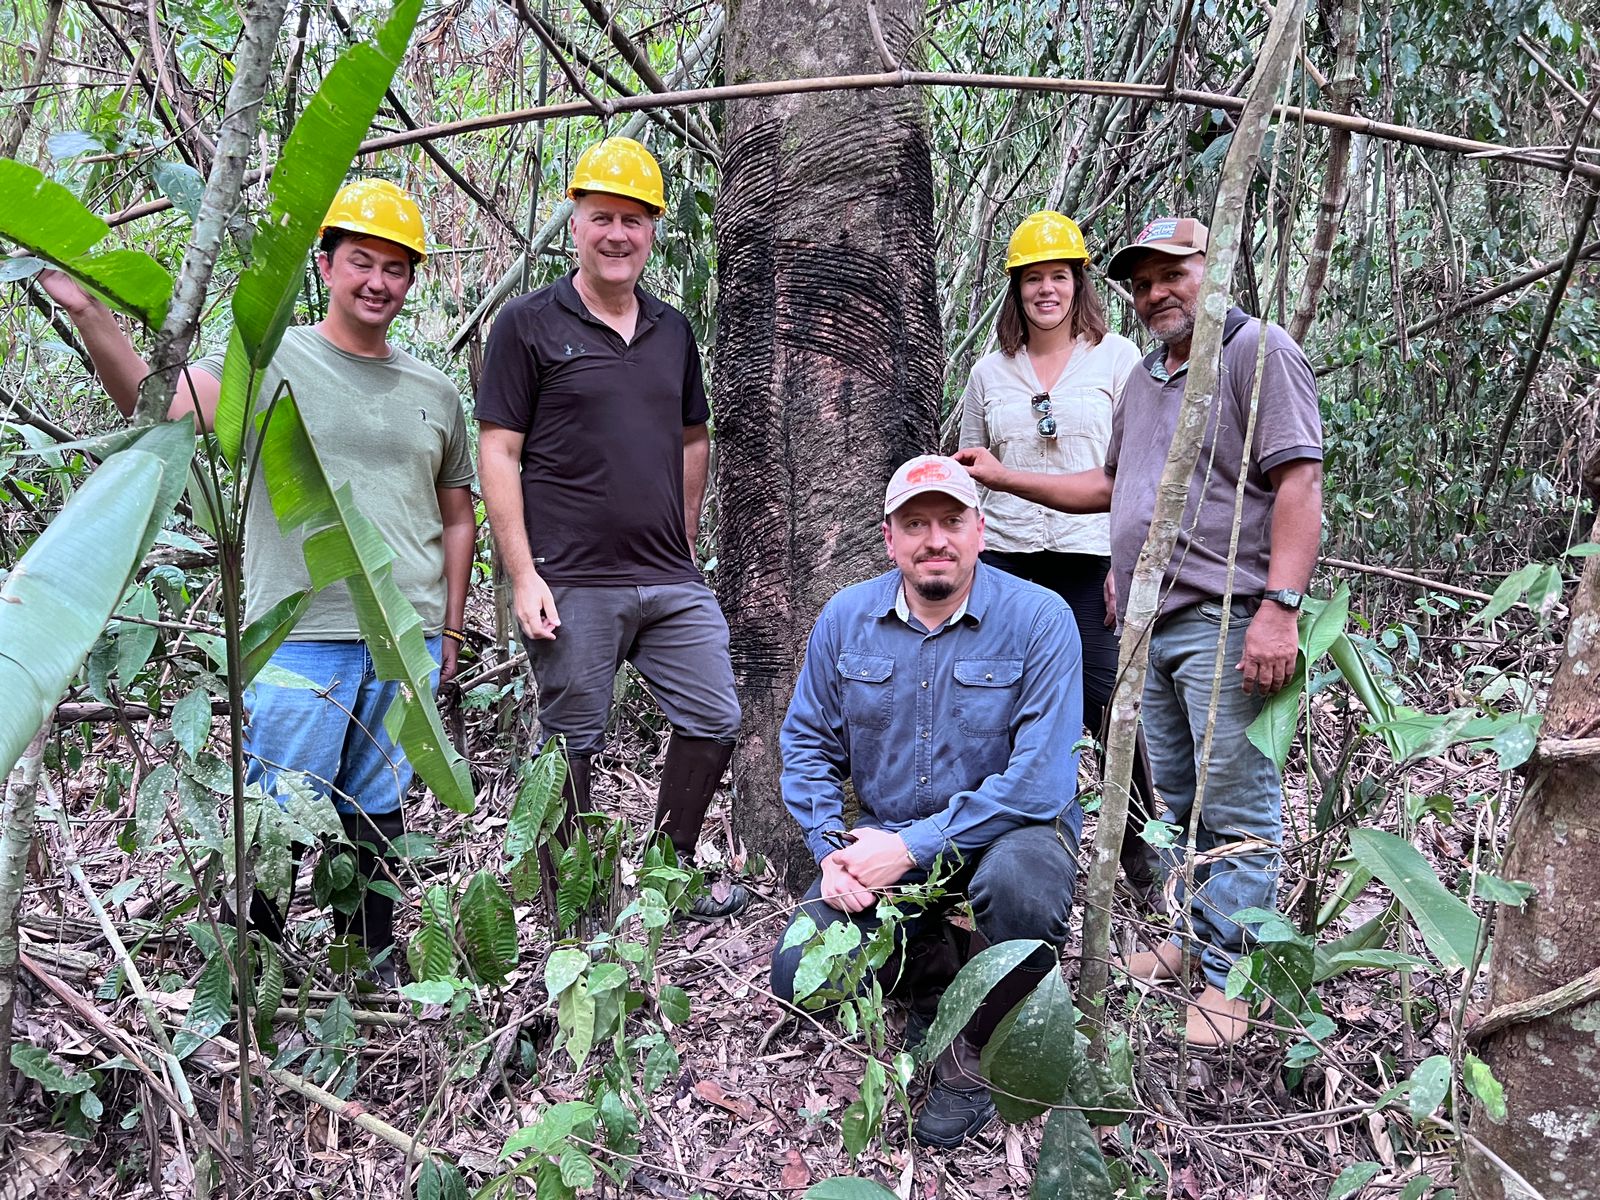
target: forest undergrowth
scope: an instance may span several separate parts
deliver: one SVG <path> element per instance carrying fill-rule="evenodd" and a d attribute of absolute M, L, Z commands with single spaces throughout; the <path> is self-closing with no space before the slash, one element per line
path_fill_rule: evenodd
<path fill-rule="evenodd" d="M 1182 1052 L 1180 993 L 1116 987 L 1110 1015 L 1131 1086 L 1132 1115 L 1099 1134 L 1122 1194 L 1171 1197 L 1328 1196 L 1352 1164 L 1374 1164 L 1363 1181 L 1415 1196 L 1449 1184 L 1454 1135 L 1401 1096 L 1417 1067 L 1436 1056 L 1458 1057 L 1479 996 L 1461 992 L 1472 971 L 1429 969 L 1409 971 L 1362 966 L 1316 982 L 1314 1006 L 1331 1020 L 1318 1037 L 1272 1007 L 1244 1040 L 1227 1052 Z M 663 1023 L 677 1056 L 643 1105 L 632 1152 L 592 1148 L 617 1174 L 597 1196 L 795 1196 L 835 1174 L 872 1178 L 902 1198 L 1028 1196 L 1043 1122 L 995 1126 L 965 1149 L 944 1154 L 912 1146 L 903 1110 L 887 1104 L 879 1133 L 852 1163 L 840 1125 L 863 1092 L 863 1044 L 823 1019 L 786 1012 L 767 990 L 768 957 L 797 899 L 735 843 L 724 806 L 708 822 L 703 854 L 745 875 L 757 902 L 733 923 L 668 925 L 655 958 L 656 988 L 682 988 L 687 1008 Z M 192 1191 L 198 1134 L 149 1097 L 132 1071 L 115 1069 L 116 1045 L 143 1045 L 142 1019 L 93 913 L 63 867 L 75 857 L 170 1024 L 185 1023 L 208 959 L 182 930 L 187 913 L 173 845 L 129 854 L 138 787 L 107 805 L 108 770 L 135 773 L 159 757 L 162 722 L 126 714 L 121 721 L 58 724 L 47 763 L 49 813 L 35 850 L 22 918 L 25 973 L 15 1032 L 66 1073 L 28 1080 L 16 1117 L 28 1128 L 7 1195 L 141 1196 Z M 356 987 L 327 969 L 330 921 L 313 907 L 307 862 L 283 956 L 286 980 L 272 1023 L 279 1053 L 339 1093 L 316 1100 L 281 1083 L 257 1088 L 255 1174 L 239 1195 L 401 1196 L 454 1194 L 402 1149 L 410 1138 L 455 1162 L 474 1188 L 503 1175 L 505 1139 L 553 1108 L 593 1097 L 594 1063 L 577 1071 L 561 1043 L 545 971 L 555 942 L 540 900 L 516 905 L 517 963 L 499 986 L 478 985 L 439 1005 Z M 1448 887 L 1496 865 L 1519 778 L 1463 747 L 1399 767 L 1342 690 L 1313 676 L 1309 738 L 1294 753 L 1286 779 L 1288 845 L 1279 908 L 1325 948 L 1381 921 L 1380 945 L 1412 950 L 1384 887 L 1367 883 L 1336 903 L 1355 866 L 1338 845 L 1352 826 L 1402 832 Z M 468 666 L 462 733 L 480 793 L 477 813 L 465 817 L 414 795 L 407 825 L 429 841 L 404 869 L 400 944 L 416 935 L 420 898 L 430 885 L 498 872 L 519 777 L 507 744 L 526 741 L 529 700 L 520 675 L 483 658 Z M 1474 638 L 1454 612 L 1420 622 L 1414 592 L 1386 586 L 1366 592 L 1374 663 L 1387 663 L 1410 702 L 1432 709 L 1469 702 L 1489 676 L 1536 704 L 1556 646 L 1530 637 L 1513 663 L 1501 638 Z M 599 807 L 638 826 L 651 816 L 662 743 L 646 697 L 629 676 L 595 785 Z M 223 1145 L 237 1139 L 238 1047 L 224 1026 L 185 1060 L 198 1113 Z M 1118 936 L 1130 938 L 1144 920 L 1119 890 Z M 1069 983 L 1077 977 L 1077 928 L 1062 957 Z M 183 629 L 162 629 L 165 653 L 184 654 Z M 888 1050 L 897 1050 L 903 1015 L 888 1012 Z M 611 913 L 627 904 L 629 868 L 622 868 Z M 1091 755 L 1080 783 L 1094 807 Z M 1317 765 L 1307 789 L 1306 745 Z"/>

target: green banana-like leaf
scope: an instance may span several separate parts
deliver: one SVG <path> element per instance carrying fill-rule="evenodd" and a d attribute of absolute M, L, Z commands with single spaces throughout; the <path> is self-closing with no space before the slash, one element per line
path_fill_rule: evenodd
<path fill-rule="evenodd" d="M 1390 890 L 1415 921 L 1426 946 L 1446 968 L 1466 967 L 1472 962 L 1479 933 L 1480 920 L 1467 904 L 1446 889 L 1427 860 L 1411 843 L 1381 829 L 1361 828 L 1350 831 L 1350 847 L 1356 859 Z"/>
<path fill-rule="evenodd" d="M 182 490 L 193 447 L 192 425 L 188 420 L 157 426 L 95 471 L 11 570 L 0 589 L 0 777 L 8 773 L 49 714 L 99 636 L 166 515 Z"/>
<path fill-rule="evenodd" d="M 407 47 L 421 8 L 421 0 L 401 0 L 377 32 L 376 41 L 355 44 L 340 56 L 299 118 L 285 145 L 273 178 L 267 212 L 258 226 L 252 246 L 253 264 L 241 277 L 232 301 L 233 323 L 215 422 L 219 442 L 228 461 L 237 463 L 251 409 L 253 382 L 272 358 L 291 319 L 305 269 L 306 257 L 317 238 L 321 223 L 358 150 Z"/>
<path fill-rule="evenodd" d="M 445 805 L 463 813 L 473 811 L 473 789 L 467 764 L 448 742 L 434 701 L 431 680 L 434 664 L 426 645 L 420 617 L 392 579 L 392 553 L 377 530 L 355 505 L 348 484 L 335 488 L 301 419 L 291 391 L 277 402 L 265 430 L 261 450 L 261 465 L 278 524 L 285 532 L 305 528 L 304 554 L 314 588 L 319 589 L 341 580 L 348 585 L 359 627 L 379 679 L 400 681 L 400 693 L 385 718 L 385 726 L 425 782 Z"/>
<path fill-rule="evenodd" d="M 33 167 L 8 159 L 0 159 L 0 234 L 54 265 L 117 309 L 135 316 L 151 328 L 159 328 L 164 321 L 173 289 L 173 279 L 155 259 L 139 250 L 117 249 L 95 254 L 90 250 L 107 237 L 111 227 L 85 207 L 68 189 L 54 182 Z"/>
<path fill-rule="evenodd" d="M 313 593 L 309 591 L 298 591 L 274 604 L 268 611 L 241 631 L 240 648 L 244 655 L 242 683 L 247 686 L 267 663 L 309 607 Z"/>

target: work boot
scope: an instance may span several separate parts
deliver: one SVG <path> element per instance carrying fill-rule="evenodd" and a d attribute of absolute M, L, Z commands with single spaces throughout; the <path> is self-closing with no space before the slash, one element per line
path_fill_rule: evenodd
<path fill-rule="evenodd" d="M 362 886 L 360 902 L 352 914 L 334 910 L 333 922 L 336 935 L 355 937 L 364 948 L 378 983 L 390 989 L 398 985 L 398 976 L 394 938 L 394 899 L 371 885 L 385 876 L 379 861 L 389 857 L 391 843 L 405 832 L 402 812 L 397 811 L 375 814 L 340 814 L 346 838 L 355 846 L 357 877 Z"/>
<path fill-rule="evenodd" d="M 1164 912 L 1163 877 L 1159 853 L 1141 835 L 1147 821 L 1154 815 L 1155 805 L 1143 727 L 1137 731 L 1126 826 L 1119 857 L 1125 883 L 1140 910 L 1150 913 Z"/>
<path fill-rule="evenodd" d="M 979 1051 L 962 1032 L 954 1039 L 935 1063 L 932 1082 L 912 1129 L 914 1139 L 921 1145 L 950 1149 L 958 1147 L 992 1121 L 997 1113 L 990 1092 L 979 1071 Z"/>
<path fill-rule="evenodd" d="M 663 768 L 654 825 L 670 839 L 681 863 L 691 863 L 704 818 L 732 755 L 734 745 L 713 739 L 690 737 L 675 731 L 670 738 Z M 730 881 L 726 896 L 719 900 L 708 890 L 695 896 L 685 916 L 694 921 L 711 922 L 735 915 L 749 906 L 749 892 L 743 885 Z"/>
<path fill-rule="evenodd" d="M 1176 981 L 1181 977 L 1184 958 L 1183 948 L 1177 941 L 1165 940 L 1152 951 L 1137 951 L 1123 960 L 1119 957 L 1114 959 L 1135 983 L 1149 984 Z"/>
<path fill-rule="evenodd" d="M 559 925 L 557 898 L 558 878 L 558 855 L 572 843 L 577 833 L 580 815 L 592 811 L 590 802 L 592 762 L 589 756 L 569 756 L 562 797 L 565 808 L 562 819 L 548 842 L 539 846 L 537 852 L 541 878 L 541 890 L 553 928 Z"/>
<path fill-rule="evenodd" d="M 1229 1000 L 1221 989 L 1209 983 L 1187 1008 L 1185 1039 L 1191 1046 L 1202 1048 L 1225 1048 L 1233 1045 L 1249 1030 L 1250 1003 L 1242 997 Z"/>

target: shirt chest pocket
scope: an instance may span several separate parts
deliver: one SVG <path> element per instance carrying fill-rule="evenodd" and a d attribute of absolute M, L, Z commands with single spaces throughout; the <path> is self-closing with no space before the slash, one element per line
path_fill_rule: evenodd
<path fill-rule="evenodd" d="M 1023 664 L 1021 658 L 966 658 L 954 662 L 955 706 L 959 729 L 965 736 L 992 737 L 1007 734 L 1020 693 Z"/>
<path fill-rule="evenodd" d="M 849 651 L 841 653 L 838 662 L 843 713 L 847 726 L 876 730 L 887 729 L 892 721 L 894 660 L 892 656 Z"/>

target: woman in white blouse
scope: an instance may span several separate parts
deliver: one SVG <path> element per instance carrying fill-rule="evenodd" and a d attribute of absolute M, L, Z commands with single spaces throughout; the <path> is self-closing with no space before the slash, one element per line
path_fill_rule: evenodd
<path fill-rule="evenodd" d="M 987 447 L 1005 466 L 1029 472 L 1070 473 L 1103 466 L 1111 431 L 1112 412 L 1142 355 L 1130 340 L 1108 330 L 1104 310 L 1087 274 L 1088 253 L 1079 226 L 1061 213 L 1043 210 L 1026 218 L 1011 237 L 1005 267 L 1010 283 L 995 327 L 999 348 L 973 365 L 962 401 L 960 445 Z M 984 561 L 1059 593 L 1073 609 L 1083 646 L 1083 708 L 1086 727 L 1102 738 L 1104 713 L 1114 686 L 1119 644 L 1105 605 L 1104 587 L 1109 568 L 1109 518 L 1107 514 L 1067 515 L 1003 493 L 980 491 L 986 528 Z M 1151 889 L 1153 856 L 1138 836 L 1151 794 L 1141 746 L 1135 762 L 1133 806 L 1122 861 L 1129 883 L 1139 892 Z"/>

